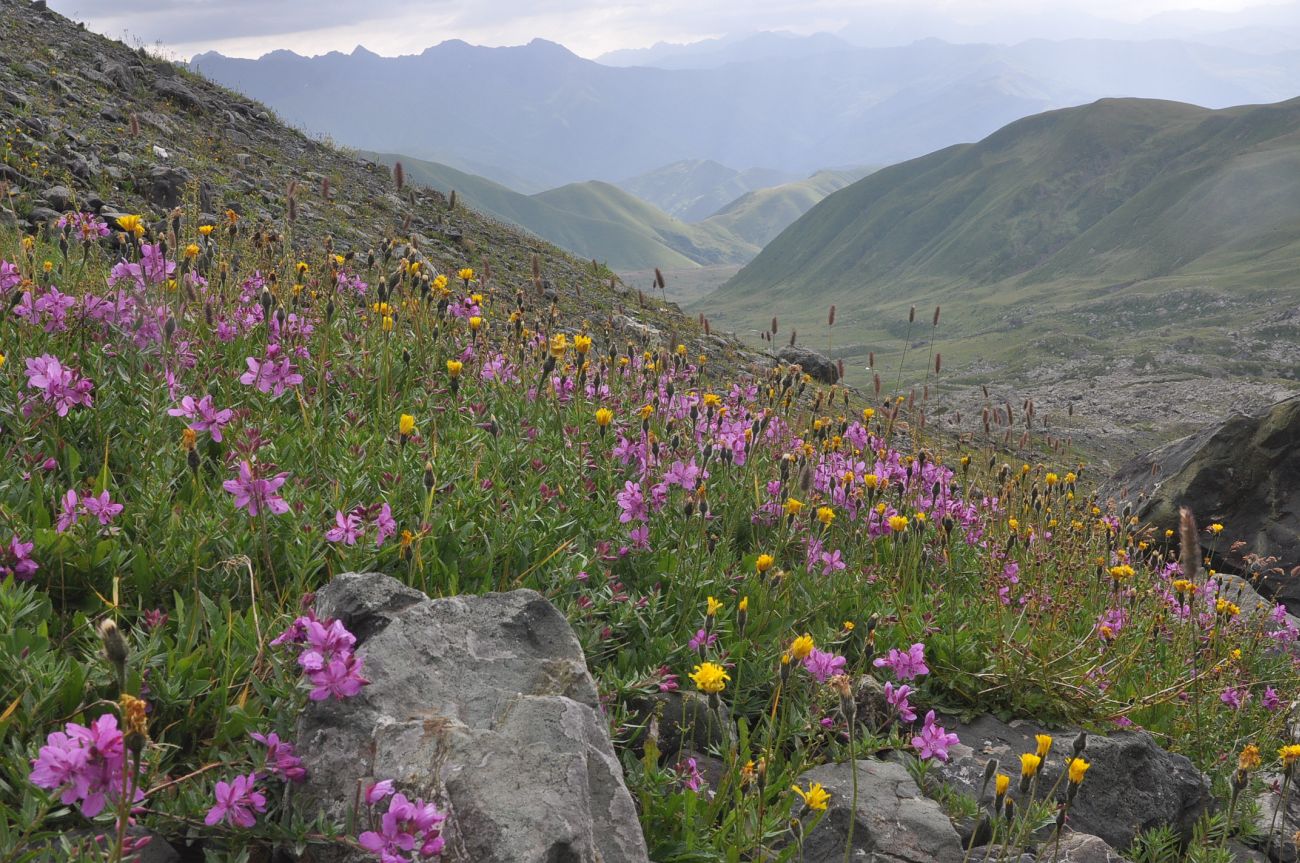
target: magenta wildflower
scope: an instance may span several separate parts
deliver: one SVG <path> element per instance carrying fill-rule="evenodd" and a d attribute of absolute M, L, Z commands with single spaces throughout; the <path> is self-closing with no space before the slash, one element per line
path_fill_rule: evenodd
<path fill-rule="evenodd" d="M 803 660 L 804 668 L 820 683 L 824 683 L 832 676 L 842 673 L 847 662 L 845 658 L 828 651 L 824 651 L 814 648 Z"/>
<path fill-rule="evenodd" d="M 29 557 L 35 546 L 34 542 L 22 542 L 16 535 L 12 535 L 8 547 L 0 546 L 0 580 L 9 575 L 20 581 L 30 580 L 39 568 L 38 564 Z"/>
<path fill-rule="evenodd" d="M 51 790 L 62 789 L 61 802 L 65 804 L 77 804 L 86 817 L 93 818 L 102 811 L 107 803 L 116 802 L 122 794 L 125 751 L 123 736 L 114 714 L 104 714 L 87 726 L 67 722 L 64 732 L 51 732 L 33 763 L 29 780 L 39 787 Z M 132 795 L 134 803 L 144 798 L 142 793 L 137 788 Z"/>
<path fill-rule="evenodd" d="M 269 479 L 257 478 L 250 463 L 246 460 L 241 462 L 237 479 L 223 481 L 223 489 L 235 496 L 235 504 L 237 508 L 246 508 L 250 516 L 256 516 L 263 510 L 268 510 L 273 514 L 283 514 L 289 510 L 289 504 L 276 494 L 287 478 L 287 472 L 283 472 Z"/>
<path fill-rule="evenodd" d="M 711 647 L 717 640 L 718 636 L 703 629 L 699 629 L 693 637 L 689 640 L 688 645 L 692 651 L 698 652 L 702 655 L 708 647 Z"/>
<path fill-rule="evenodd" d="M 17 266 L 7 261 L 0 259 L 0 294 L 5 293 L 22 282 L 22 277 Z"/>
<path fill-rule="evenodd" d="M 298 663 L 305 671 L 312 672 L 322 670 L 333 658 L 350 654 L 355 643 L 355 638 L 338 619 L 324 622 L 309 618 L 305 623 L 304 638 L 308 646 L 299 656 Z"/>
<path fill-rule="evenodd" d="M 886 702 L 898 712 L 899 719 L 904 722 L 913 722 L 916 718 L 916 714 L 909 701 L 909 697 L 912 691 L 908 684 L 901 684 L 895 689 L 892 683 L 886 683 L 884 687 L 884 695 Z"/>
<path fill-rule="evenodd" d="M 224 820 L 234 827 L 250 828 L 256 824 L 256 812 L 264 812 L 266 808 L 266 797 L 255 789 L 256 773 L 251 773 L 246 776 L 237 776 L 231 782 L 217 781 L 215 788 L 215 804 L 208 812 L 205 818 L 205 824 L 213 827 Z"/>
<path fill-rule="evenodd" d="M 927 712 L 920 734 L 913 737 L 911 743 L 918 751 L 918 757 L 924 760 L 932 758 L 946 763 L 948 759 L 948 747 L 959 743 L 959 738 L 955 733 L 947 732 L 943 727 L 936 724 L 934 710 Z"/>
<path fill-rule="evenodd" d="M 174 417 L 183 417 L 190 420 L 190 428 L 197 432 L 208 431 L 215 442 L 223 442 L 222 428 L 233 419 L 233 409 L 216 409 L 211 395 L 206 394 L 197 401 L 190 395 L 182 397 L 179 407 L 168 410 L 168 414 Z"/>
<path fill-rule="evenodd" d="M 626 481 L 623 491 L 617 494 L 616 501 L 621 511 L 619 518 L 620 523 L 627 523 L 633 521 L 645 521 L 648 517 L 648 511 L 643 493 L 640 484 L 632 481 Z"/>
<path fill-rule="evenodd" d="M 394 784 L 392 780 L 382 780 L 371 785 L 366 788 L 364 794 L 364 799 L 367 806 L 373 806 L 387 797 L 394 793 Z"/>
<path fill-rule="evenodd" d="M 393 519 L 390 505 L 386 502 L 383 503 L 375 520 L 376 532 L 376 547 L 382 546 L 384 542 L 396 532 L 397 525 L 395 520 Z"/>
<path fill-rule="evenodd" d="M 1281 705 L 1281 701 L 1277 690 L 1269 685 L 1266 689 L 1262 697 L 1262 706 L 1267 710 L 1271 712 L 1277 710 Z"/>
<path fill-rule="evenodd" d="M 121 504 L 112 502 L 108 491 L 103 491 L 97 496 L 90 495 L 83 497 L 81 503 L 87 515 L 97 518 L 102 526 L 108 526 L 114 518 L 122 512 L 125 507 Z"/>
<path fill-rule="evenodd" d="M 331 697 L 340 700 L 357 695 L 369 681 L 361 676 L 362 660 L 354 654 L 347 654 L 341 658 L 335 658 L 319 670 L 307 673 L 313 687 L 308 696 L 312 701 L 320 701 Z"/>
<path fill-rule="evenodd" d="M 266 766 L 273 773 L 288 781 L 301 782 L 307 777 L 300 758 L 295 755 L 292 743 L 280 740 L 277 734 L 273 732 L 266 735 L 254 732 L 250 734 L 253 739 L 267 747 Z"/>
<path fill-rule="evenodd" d="M 328 530 L 325 534 L 327 541 L 334 543 L 342 543 L 348 546 L 356 545 L 362 531 L 361 519 L 354 513 L 345 513 L 340 510 L 336 510 L 336 526 Z"/>
<path fill-rule="evenodd" d="M 1249 698 L 1249 693 L 1245 690 L 1239 687 L 1229 687 L 1222 692 L 1220 696 L 1220 701 L 1235 710 L 1239 710 Z"/>
<path fill-rule="evenodd" d="M 411 801 L 400 793 L 395 793 L 391 799 L 387 811 L 380 820 L 380 829 L 362 832 L 358 837 L 359 844 L 367 850 L 379 856 L 381 863 L 410 863 L 414 855 L 429 857 L 439 854 L 443 850 L 444 844 L 440 826 L 445 818 L 432 803 L 426 803 L 420 799 Z"/>
<path fill-rule="evenodd" d="M 87 242 L 110 236 L 108 225 L 94 213 L 90 212 L 65 213 L 57 222 L 58 227 L 75 235 L 75 238 Z"/>
<path fill-rule="evenodd" d="M 705 780 L 698 768 L 697 760 L 691 756 L 678 765 L 677 771 L 684 787 L 698 793 L 705 786 Z"/>
<path fill-rule="evenodd" d="M 899 680 L 907 680 L 928 674 L 929 670 L 924 661 L 924 644 L 915 642 L 906 652 L 891 648 L 886 656 L 875 659 L 873 665 L 878 668 L 887 667 L 891 669 Z"/>
<path fill-rule="evenodd" d="M 47 354 L 39 357 L 25 359 L 29 390 L 39 390 L 44 401 L 55 405 L 57 414 L 61 417 L 66 415 L 72 407 L 79 405 L 90 407 L 92 403 L 91 391 L 94 385 L 89 379 L 83 378 L 77 370 L 63 366 L 57 358 Z"/>
<path fill-rule="evenodd" d="M 61 509 L 56 524 L 56 532 L 61 533 L 65 532 L 77 523 L 79 518 L 83 511 L 77 492 L 73 489 L 69 489 L 61 500 Z"/>
<path fill-rule="evenodd" d="M 297 373 L 290 359 L 286 358 L 277 362 L 273 359 L 259 360 L 253 357 L 247 357 L 246 362 L 248 369 L 239 379 L 241 383 L 255 387 L 263 393 L 270 393 L 273 399 L 279 397 L 288 387 L 297 386 L 303 382 L 303 376 Z"/>

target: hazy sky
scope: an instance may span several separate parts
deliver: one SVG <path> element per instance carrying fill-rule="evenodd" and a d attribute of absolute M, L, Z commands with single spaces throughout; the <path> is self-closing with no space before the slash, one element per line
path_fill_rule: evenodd
<path fill-rule="evenodd" d="M 1258 0 L 362 0 L 49 0 L 49 6 L 105 34 L 132 43 L 162 46 L 183 59 L 207 49 L 238 56 L 254 56 L 284 47 L 306 55 L 351 49 L 359 43 L 382 55 L 414 53 L 451 37 L 486 45 L 522 44 L 537 36 L 559 42 L 587 58 L 618 48 L 645 47 L 659 41 L 682 42 L 758 30 L 787 30 L 798 33 L 841 32 L 855 41 L 888 43 L 930 35 L 970 41 L 1014 41 L 1035 36 L 1131 36 L 1133 24 L 1163 12 L 1192 8 L 1214 12 L 1233 12 L 1262 5 Z"/>

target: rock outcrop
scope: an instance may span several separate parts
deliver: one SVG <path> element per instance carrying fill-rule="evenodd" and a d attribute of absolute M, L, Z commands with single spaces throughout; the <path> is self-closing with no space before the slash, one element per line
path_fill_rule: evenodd
<path fill-rule="evenodd" d="M 1260 415 L 1235 414 L 1222 423 L 1139 456 L 1116 472 L 1101 491 L 1101 496 L 1132 505 L 1134 514 L 1161 529 L 1177 528 L 1179 506 L 1190 506 L 1204 525 L 1214 520 L 1227 526 L 1212 551 L 1232 567 L 1247 571 L 1247 563 L 1231 544 L 1239 539 L 1245 543 L 1243 550 L 1263 556 L 1275 556 L 1283 575 L 1258 573 L 1257 585 L 1265 596 L 1286 604 L 1291 614 L 1300 614 L 1300 578 L 1289 574 L 1300 562 L 1300 396 L 1279 402 Z"/>
<path fill-rule="evenodd" d="M 1096 836 L 1113 848 L 1125 850 L 1140 832 L 1168 824 L 1188 838 L 1198 818 L 1213 805 L 1209 781 L 1186 757 L 1164 751 L 1147 733 L 1122 731 L 1107 736 L 1089 735 L 1084 756 L 1092 765 L 1069 812 L 1069 824 L 1074 830 Z M 1053 732 L 1027 722 L 1004 723 L 991 716 L 983 716 L 969 724 L 953 723 L 947 726 L 960 737 L 961 745 L 950 748 L 950 762 L 933 764 L 933 776 L 971 797 L 979 796 L 986 763 L 996 757 L 1005 772 L 1018 773 L 1020 754 L 1036 750 L 1035 734 L 1048 733 L 1054 735 L 1054 747 L 1041 769 L 1037 786 L 1039 798 L 1058 783 L 1075 732 Z M 1020 797 L 1014 784 L 1009 796 Z M 986 804 L 992 792 L 988 789 L 982 802 Z M 1064 781 L 1056 792 L 1064 797 Z"/>
<path fill-rule="evenodd" d="M 826 813 L 804 838 L 801 858 L 808 863 L 838 863 L 843 860 L 851 821 L 853 825 L 851 860 L 881 863 L 960 863 L 964 855 L 957 834 L 940 805 L 923 795 L 905 767 L 898 763 L 864 759 L 851 763 L 822 765 L 802 775 L 799 780 L 805 787 L 811 782 L 820 783 L 831 795 Z M 852 769 L 857 770 L 857 795 L 855 804 Z"/>
<path fill-rule="evenodd" d="M 801 346 L 787 345 L 778 351 L 777 358 L 780 362 L 790 365 L 798 365 L 815 380 L 828 384 L 835 384 L 839 379 L 839 371 L 837 363 L 823 354 Z"/>
<path fill-rule="evenodd" d="M 317 616 L 338 618 L 356 635 L 369 683 L 355 699 L 312 703 L 299 722 L 300 753 L 312 779 L 295 803 L 304 814 L 324 813 L 343 821 L 353 805 L 359 784 L 391 778 L 404 793 L 435 801 L 445 812 L 446 863 L 602 863 L 647 861 L 648 857 L 634 804 L 624 781 L 579 643 L 564 617 L 540 595 L 530 590 L 433 600 L 383 574 L 344 574 L 334 580 L 316 595 Z"/>

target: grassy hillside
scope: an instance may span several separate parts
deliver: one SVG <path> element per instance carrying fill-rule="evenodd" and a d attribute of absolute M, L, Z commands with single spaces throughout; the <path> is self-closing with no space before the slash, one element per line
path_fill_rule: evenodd
<path fill-rule="evenodd" d="M 367 154 L 389 166 L 400 160 L 410 181 L 449 194 L 454 190 L 465 205 L 529 230 L 579 256 L 604 262 L 614 270 L 632 270 L 657 267 L 678 268 L 745 262 L 759 250 L 718 227 L 691 225 L 673 218 L 611 184 L 595 182 L 572 184 L 533 195 L 524 195 L 489 180 L 436 163 L 393 154 Z"/>
<path fill-rule="evenodd" d="M 752 191 L 777 185 L 795 179 L 790 174 L 768 169 L 753 169 L 738 171 L 711 160 L 696 159 L 679 161 L 617 183 L 620 188 L 659 207 L 667 213 L 688 222 L 701 221 L 736 199 Z"/>
<path fill-rule="evenodd" d="M 827 306 L 839 305 L 838 342 L 846 348 L 851 379 L 870 381 L 864 365 L 869 350 L 895 364 L 901 358 L 889 348 L 907 335 L 908 307 L 943 305 L 943 360 L 973 381 L 1016 381 L 1019 388 L 1063 404 L 1104 373 L 1123 371 L 1126 385 L 1160 390 L 1180 405 L 1156 419 L 1156 425 L 1187 423 L 1224 397 L 1208 398 L 1200 379 L 1225 377 L 1254 390 L 1233 394 L 1255 402 L 1294 388 L 1300 295 L 1300 101 L 1213 111 L 1176 103 L 1125 99 L 1043 114 L 1011 124 L 977 144 L 956 146 L 879 171 L 825 199 L 773 241 L 733 279 L 698 305 L 722 325 L 760 328 L 774 315 L 806 334 L 825 332 Z M 1114 412 L 1103 421 L 1119 430 Z"/>
<path fill-rule="evenodd" d="M 824 198 L 870 173 L 870 169 L 822 170 L 805 179 L 750 192 L 729 203 L 705 220 L 704 224 L 724 228 L 733 235 L 761 248 L 776 237 L 787 227 Z"/>

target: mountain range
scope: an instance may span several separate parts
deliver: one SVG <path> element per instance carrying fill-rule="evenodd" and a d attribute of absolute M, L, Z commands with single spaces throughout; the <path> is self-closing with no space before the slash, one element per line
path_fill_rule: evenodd
<path fill-rule="evenodd" d="M 802 177 L 829 166 L 891 164 L 959 142 L 977 140 L 1022 117 L 1107 96 L 1147 96 L 1215 107 L 1282 100 L 1300 92 L 1300 51 L 1263 54 L 1177 41 L 1036 40 L 1014 45 L 954 44 L 930 39 L 899 47 L 863 48 L 836 44 L 808 53 L 790 52 L 700 69 L 618 68 L 578 57 L 560 45 L 542 40 L 510 48 L 485 48 L 448 40 L 417 55 L 381 57 L 364 49 L 309 58 L 280 50 L 251 61 L 207 53 L 193 57 L 191 68 L 266 103 L 288 121 L 349 146 L 452 164 L 509 185 L 520 176 L 536 189 L 595 179 L 618 183 L 680 160 L 710 160 L 742 170 L 756 166 Z"/>
<path fill-rule="evenodd" d="M 1057 399 L 1118 373 L 1129 387 L 1143 380 L 1145 398 L 1191 379 L 1205 399 L 1207 378 L 1228 399 L 1230 380 L 1295 382 L 1300 364 L 1300 100 L 1216 110 L 1165 101 L 1117 99 L 1025 118 L 974 144 L 957 145 L 880 170 L 824 199 L 767 245 L 761 254 L 697 307 L 721 327 L 761 331 L 776 314 L 784 327 L 832 344 L 826 325 L 828 306 L 838 306 L 834 335 L 852 380 L 861 384 L 879 370 L 862 371 L 870 352 L 891 368 L 925 324 L 908 325 L 909 308 L 943 307 L 942 355 L 957 376 L 1006 377 Z"/>
<path fill-rule="evenodd" d="M 396 154 L 364 153 L 366 157 L 389 166 L 401 162 L 408 182 L 449 194 L 454 190 L 465 207 L 521 227 L 581 257 L 598 260 L 620 272 L 655 268 L 688 269 L 701 266 L 740 265 L 753 258 L 768 240 L 827 194 L 856 180 L 864 171 L 823 171 L 805 179 L 748 192 L 740 192 L 740 197 L 727 203 L 719 214 L 691 223 L 674 217 L 613 184 L 596 181 L 574 183 L 528 196 L 478 176 L 438 163 Z M 713 181 L 701 181 L 693 188 L 710 189 L 714 180 L 727 188 L 730 175 L 740 174 L 718 164 L 698 172 Z"/>

